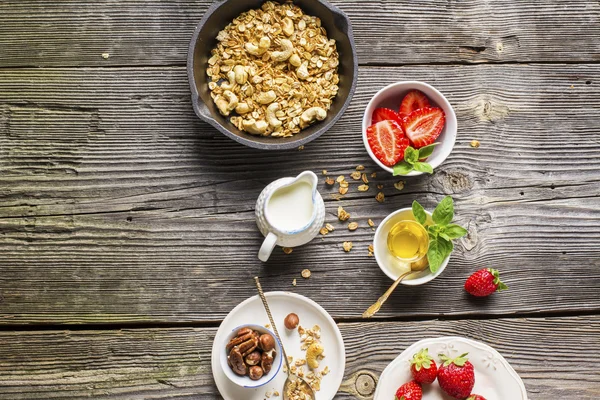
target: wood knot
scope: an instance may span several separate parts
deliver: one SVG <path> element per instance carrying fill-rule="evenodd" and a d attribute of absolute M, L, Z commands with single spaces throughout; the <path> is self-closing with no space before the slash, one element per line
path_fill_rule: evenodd
<path fill-rule="evenodd" d="M 508 107 L 487 96 L 485 96 L 477 101 L 474 105 L 474 113 L 477 118 L 481 121 L 491 122 L 495 122 L 503 119 L 508 116 L 510 111 Z"/>
<path fill-rule="evenodd" d="M 441 183 L 445 191 L 449 191 L 452 193 L 460 193 L 469 190 L 474 186 L 469 176 L 459 172 L 453 171 L 451 172 L 445 172 L 440 174 L 441 178 Z"/>
<path fill-rule="evenodd" d="M 376 386 L 376 382 L 374 377 L 369 373 L 361 373 L 356 379 L 355 385 L 357 393 L 365 397 L 370 396 L 374 393 Z"/>
<path fill-rule="evenodd" d="M 339 390 L 342 392 L 348 393 L 360 399 L 371 399 L 376 389 L 378 379 L 377 379 L 376 375 L 368 371 L 360 371 L 355 373 L 347 380 L 343 382 Z"/>

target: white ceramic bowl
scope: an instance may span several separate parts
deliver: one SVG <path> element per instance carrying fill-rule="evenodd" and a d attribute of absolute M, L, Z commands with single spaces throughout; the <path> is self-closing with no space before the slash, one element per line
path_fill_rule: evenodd
<path fill-rule="evenodd" d="M 387 241 L 388 233 L 395 224 L 401 221 L 408 220 L 415 220 L 411 208 L 403 208 L 391 214 L 382 221 L 376 231 L 373 242 L 375 259 L 383 272 L 391 279 L 395 281 L 399 276 L 409 270 L 409 265 L 403 263 L 391 254 L 387 247 Z M 442 273 L 446 267 L 451 256 L 450 254 L 443 262 L 438 271 L 434 274 L 427 269 L 419 273 L 411 274 L 401 282 L 404 285 L 415 286 L 424 284 L 434 279 Z M 431 219 L 431 213 L 427 212 L 429 224 L 434 222 Z"/>
<path fill-rule="evenodd" d="M 433 153 L 427 161 L 434 169 L 444 162 L 446 158 L 450 155 L 455 143 L 457 134 L 457 122 L 456 115 L 451 105 L 445 97 L 437 90 L 433 87 L 425 83 L 416 81 L 406 81 L 392 84 L 382 89 L 372 98 L 367 107 L 364 114 L 362 126 L 364 144 L 370 157 L 383 169 L 393 174 L 393 169 L 385 165 L 375 157 L 369 145 L 367 138 L 367 130 L 371 123 L 374 110 L 381 107 L 389 108 L 397 111 L 405 95 L 410 91 L 416 89 L 424 93 L 429 99 L 432 106 L 441 108 L 445 112 L 446 120 L 444 128 L 436 141 L 440 143 L 435 149 Z M 423 174 L 423 172 L 413 171 L 404 176 L 418 176 Z"/>
<path fill-rule="evenodd" d="M 272 380 L 278 373 L 282 365 L 283 358 L 282 355 L 281 345 L 275 334 L 263 326 L 250 324 L 246 324 L 235 328 L 226 337 L 222 344 L 222 350 L 220 358 L 220 365 L 225 374 L 231 381 L 239 386 L 246 388 L 257 388 L 266 384 Z M 226 346 L 232 338 L 234 338 L 239 330 L 245 327 L 261 332 L 261 334 L 266 333 L 270 334 L 275 340 L 276 345 L 275 347 L 276 355 L 275 355 L 271 371 L 256 381 L 252 380 L 247 376 L 240 376 L 234 373 L 230 366 L 228 364 Z"/>

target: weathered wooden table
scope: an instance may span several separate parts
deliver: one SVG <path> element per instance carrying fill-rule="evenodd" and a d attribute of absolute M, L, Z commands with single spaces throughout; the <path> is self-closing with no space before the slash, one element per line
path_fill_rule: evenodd
<path fill-rule="evenodd" d="M 600 153 L 600 3 L 595 0 L 543 0 L 526 2 L 470 0 L 333 1 L 353 20 L 361 65 L 358 89 L 350 108 L 335 128 L 299 152 L 263 152 L 242 147 L 199 121 L 192 110 L 185 66 L 189 38 L 211 1 L 76 1 L 0 0 L 0 399 L 41 398 L 219 398 L 210 370 L 211 341 L 221 320 L 239 302 L 256 293 L 251 278 L 260 274 L 265 290 L 289 290 L 308 296 L 323 305 L 338 322 L 347 346 L 346 376 L 338 398 L 370 398 L 382 368 L 406 347 L 423 336 L 462 335 L 488 343 L 503 353 L 523 378 L 531 400 L 556 398 L 597 399 L 600 395 Z M 451 157 L 431 176 L 408 180 L 402 192 L 393 187 L 396 180 L 380 171 L 376 183 L 384 185 L 385 204 L 376 203 L 373 192 L 351 192 L 338 202 L 323 184 L 329 221 L 339 229 L 286 256 L 278 249 L 268 264 L 258 263 L 256 253 L 262 238 L 254 224 L 254 201 L 267 182 L 308 169 L 348 175 L 359 163 L 376 172 L 362 144 L 360 122 L 366 103 L 377 90 L 391 82 L 410 79 L 428 81 L 446 94 L 458 113 L 459 137 Z M 366 220 L 380 221 L 389 213 L 418 199 L 430 208 L 447 193 L 455 198 L 458 222 L 470 228 L 442 277 L 423 287 L 400 287 L 373 322 L 362 321 L 360 315 L 390 284 L 366 250 L 374 235 Z M 461 288 L 469 273 L 481 267 L 498 267 L 511 290 L 484 300 L 473 300 Z M 335 217 L 336 206 L 343 205 L 362 228 L 350 233 Z M 351 253 L 345 254 L 340 244 L 348 239 L 355 244 Z M 299 278 L 304 267 L 313 270 L 309 281 Z M 482 143 L 477 150 L 468 145 L 474 138 Z"/>

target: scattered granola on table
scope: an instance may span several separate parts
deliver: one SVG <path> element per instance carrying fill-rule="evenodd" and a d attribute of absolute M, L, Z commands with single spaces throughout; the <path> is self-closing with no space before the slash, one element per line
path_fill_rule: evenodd
<path fill-rule="evenodd" d="M 352 250 L 353 246 L 352 242 L 346 241 L 347 242 L 343 242 L 343 248 L 345 252 L 350 252 Z"/>
<path fill-rule="evenodd" d="M 310 278 L 311 274 L 311 271 L 309 269 L 305 269 L 301 272 L 301 276 L 306 279 Z"/>
<path fill-rule="evenodd" d="M 346 212 L 343 208 L 344 207 L 339 206 L 337 211 L 338 219 L 343 222 L 348 220 L 350 217 L 350 213 Z"/>
<path fill-rule="evenodd" d="M 351 231 L 356 231 L 354 230 L 358 229 L 358 225 L 359 226 L 357 222 L 352 222 L 348 225 L 348 229 Z"/>
<path fill-rule="evenodd" d="M 399 181 L 395 183 L 394 186 L 398 191 L 400 191 L 404 189 L 406 181 Z"/>
<path fill-rule="evenodd" d="M 212 50 L 206 71 L 210 79 L 209 88 L 214 102 L 222 115 L 230 118 L 230 122 L 241 130 L 254 135 L 277 137 L 290 137 L 318 121 L 324 120 L 338 91 L 339 77 L 338 73 L 339 57 L 335 40 L 329 38 L 319 18 L 307 15 L 297 6 L 291 3 L 281 4 L 268 0 L 258 9 L 250 10 L 239 15 L 217 35 L 218 45 Z"/>
<path fill-rule="evenodd" d="M 385 196 L 383 192 L 379 192 L 376 196 L 376 200 L 381 203 L 383 203 L 385 200 Z"/>

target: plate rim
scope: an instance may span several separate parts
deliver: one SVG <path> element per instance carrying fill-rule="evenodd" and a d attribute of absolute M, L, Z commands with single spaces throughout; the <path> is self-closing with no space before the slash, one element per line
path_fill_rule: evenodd
<path fill-rule="evenodd" d="M 458 336 L 443 336 L 439 337 L 422 339 L 409 346 L 404 350 L 387 365 L 379 377 L 377 387 L 373 399 L 377 400 L 381 386 L 379 384 L 384 377 L 391 373 L 391 369 L 398 363 L 404 354 L 411 351 L 415 347 L 420 347 L 427 343 L 438 342 L 444 342 L 457 341 L 466 343 L 478 349 L 488 351 L 498 358 L 518 385 L 523 397 L 521 400 L 528 400 L 527 393 L 523 382 L 519 375 L 504 357 L 504 356 L 492 347 L 484 343 L 469 338 Z"/>
<path fill-rule="evenodd" d="M 334 399 L 340 388 L 345 374 L 346 361 L 345 344 L 340 330 L 336 322 L 324 308 L 315 301 L 306 296 L 297 293 L 286 291 L 272 291 L 264 293 L 266 297 L 275 296 L 293 297 L 301 301 L 306 302 L 315 307 L 332 326 L 333 326 L 337 341 L 341 346 L 341 352 L 338 356 L 341 362 L 341 366 L 340 371 L 341 377 L 336 376 L 336 379 L 340 379 L 340 385 L 329 400 Z M 222 321 L 218 328 L 213 339 L 213 344 L 211 350 L 211 370 L 214 383 L 222 397 L 223 395 L 219 386 L 215 374 L 215 369 L 213 365 L 215 361 L 215 354 L 217 343 L 217 338 L 223 334 L 224 328 L 224 324 L 231 318 L 231 315 L 251 302 L 255 300 L 261 301 L 259 295 L 257 294 L 246 299 L 233 308 Z"/>

